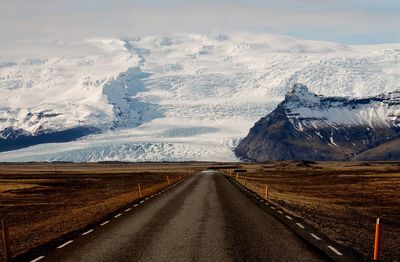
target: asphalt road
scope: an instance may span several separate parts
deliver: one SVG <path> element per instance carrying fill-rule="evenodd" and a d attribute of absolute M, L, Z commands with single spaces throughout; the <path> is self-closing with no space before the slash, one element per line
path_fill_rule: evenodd
<path fill-rule="evenodd" d="M 73 262 L 84 261 L 92 262 L 111 261 L 250 261 L 326 261 L 326 259 L 277 220 L 264 211 L 253 201 L 221 174 L 203 172 L 187 179 L 167 191 L 148 199 L 136 206 L 129 207 L 108 222 L 104 222 L 96 228 L 89 229 L 71 242 L 67 241 L 39 260 L 41 261 L 69 261 Z"/>

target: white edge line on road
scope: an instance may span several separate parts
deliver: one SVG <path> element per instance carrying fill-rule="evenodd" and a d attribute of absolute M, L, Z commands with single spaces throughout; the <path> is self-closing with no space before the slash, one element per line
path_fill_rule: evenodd
<path fill-rule="evenodd" d="M 136 207 L 140 204 L 136 204 L 132 207 Z"/>
<path fill-rule="evenodd" d="M 72 240 L 70 240 L 61 245 L 56 248 L 59 249 L 60 249 L 68 245 L 74 241 Z"/>
<path fill-rule="evenodd" d="M 31 262 L 36 262 L 44 258 L 46 256 L 40 256 L 35 259 L 31 260 Z"/>
<path fill-rule="evenodd" d="M 139 202 L 140 204 L 144 203 L 144 200 L 143 200 Z"/>
<path fill-rule="evenodd" d="M 126 210 L 125 208 L 125 212 L 127 212 L 131 210 L 131 208 L 127 208 Z"/>
<path fill-rule="evenodd" d="M 117 218 L 123 214 L 120 213 L 116 215 L 115 214 L 114 218 Z"/>
<path fill-rule="evenodd" d="M 302 224 L 298 223 L 296 223 L 297 226 L 303 229 L 304 229 L 304 226 Z"/>
<path fill-rule="evenodd" d="M 290 220 L 292 220 L 292 218 L 290 216 L 286 215 L 286 218 Z"/>
<path fill-rule="evenodd" d="M 314 233 L 310 233 L 311 236 L 317 240 L 321 240 L 321 238 L 320 238 L 316 235 Z"/>
<path fill-rule="evenodd" d="M 101 224 L 99 225 L 102 226 L 103 226 L 109 223 L 111 221 L 106 221 Z"/>
<path fill-rule="evenodd" d="M 146 197 L 145 200 L 149 200 L 149 197 Z"/>
<path fill-rule="evenodd" d="M 336 255 L 342 256 L 343 254 L 333 247 L 329 245 L 327 247 L 333 251 Z"/>
<path fill-rule="evenodd" d="M 92 230 L 89 230 L 81 234 L 83 236 L 88 234 L 94 231 L 94 229 L 90 229 Z"/>

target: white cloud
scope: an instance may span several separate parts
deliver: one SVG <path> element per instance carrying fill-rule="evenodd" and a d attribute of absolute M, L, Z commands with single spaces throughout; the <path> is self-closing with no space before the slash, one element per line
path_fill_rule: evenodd
<path fill-rule="evenodd" d="M 298 37 L 302 37 L 343 42 L 353 42 L 352 36 L 358 36 L 361 41 L 370 42 L 400 41 L 400 36 L 395 34 L 400 26 L 400 5 L 392 0 L 372 0 L 367 2 L 359 0 L 340 1 L 326 0 L 297 0 L 263 1 L 250 0 L 234 1 L 179 1 L 157 0 L 140 1 L 118 0 L 114 1 L 98 0 L 55 0 L 51 1 L 43 0 L 28 1 L 16 0 L 3 0 L 0 4 L 0 56 L 6 55 L 16 45 L 15 41 L 23 39 L 76 40 L 93 37 L 104 37 L 146 35 L 152 34 L 165 35 L 181 32 L 195 32 L 199 33 L 241 31 L 251 31 L 294 35 Z"/>

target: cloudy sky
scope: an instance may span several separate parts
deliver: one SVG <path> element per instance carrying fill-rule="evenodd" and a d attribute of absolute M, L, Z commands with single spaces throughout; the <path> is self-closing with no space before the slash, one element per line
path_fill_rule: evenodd
<path fill-rule="evenodd" d="M 333 41 L 348 44 L 400 43 L 400 0 L 235 0 L 231 1 L 223 0 L 112 0 L 0 0 L 0 46 L 2 54 L 14 45 L 25 41 L 70 40 L 76 40 L 84 38 L 104 36 L 118 37 L 152 35 L 170 35 L 176 33 L 228 33 L 234 31 L 255 32 L 280 34 L 309 39 Z"/>

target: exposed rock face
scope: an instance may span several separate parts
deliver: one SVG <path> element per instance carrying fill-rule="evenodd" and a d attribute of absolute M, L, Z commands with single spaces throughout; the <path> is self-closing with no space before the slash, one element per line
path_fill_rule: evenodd
<path fill-rule="evenodd" d="M 374 97 L 355 99 L 340 97 L 323 97 L 310 92 L 307 87 L 301 84 L 296 84 L 287 94 L 284 101 L 278 105 L 276 109 L 268 115 L 257 122 L 236 149 L 236 154 L 243 159 L 253 161 L 284 160 L 350 160 L 354 159 L 383 160 L 399 159 L 399 153 L 395 146 L 394 140 L 400 138 L 400 91 Z M 384 152 L 390 148 L 394 151 L 390 154 Z M 384 145 L 390 142 L 394 144 L 386 147 Z"/>
<path fill-rule="evenodd" d="M 95 127 L 83 126 L 60 131 L 46 130 L 32 134 L 25 131 L 21 129 L 15 129 L 11 127 L 4 129 L 0 131 L 0 152 L 15 150 L 34 145 L 38 144 L 49 143 L 54 143 L 67 142 L 95 133 L 99 133 L 101 130 Z"/>

